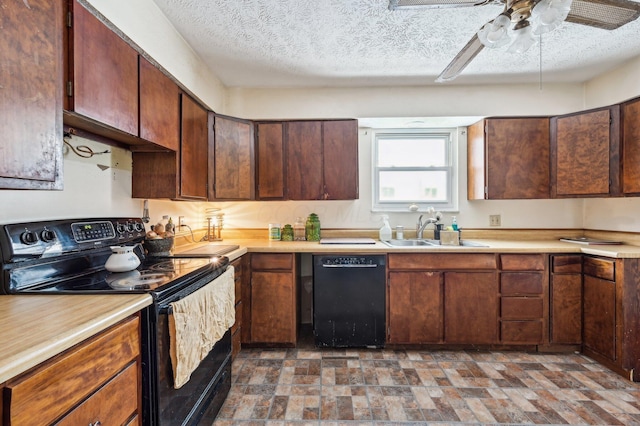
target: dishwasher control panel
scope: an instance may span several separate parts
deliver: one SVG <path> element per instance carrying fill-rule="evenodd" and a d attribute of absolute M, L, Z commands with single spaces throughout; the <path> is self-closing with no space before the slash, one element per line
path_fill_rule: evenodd
<path fill-rule="evenodd" d="M 384 256 L 374 255 L 376 256 L 346 256 L 332 255 L 330 256 L 317 256 L 316 263 L 320 264 L 324 267 L 370 267 L 385 266 L 385 260 Z"/>

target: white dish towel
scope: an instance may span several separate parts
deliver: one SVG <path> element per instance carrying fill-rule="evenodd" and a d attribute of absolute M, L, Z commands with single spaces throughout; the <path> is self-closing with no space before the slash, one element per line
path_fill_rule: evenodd
<path fill-rule="evenodd" d="M 234 271 L 233 266 L 229 266 L 225 272 L 209 284 L 180 300 L 170 304 L 172 308 L 169 315 L 170 351 L 174 380 L 174 388 L 178 389 L 188 382 L 192 373 L 211 350 L 215 344 L 235 322 L 235 294 Z"/>

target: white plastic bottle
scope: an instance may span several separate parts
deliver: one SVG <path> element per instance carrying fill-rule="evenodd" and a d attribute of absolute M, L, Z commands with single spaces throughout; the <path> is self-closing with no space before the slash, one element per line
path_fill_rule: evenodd
<path fill-rule="evenodd" d="M 382 215 L 382 218 L 384 223 L 382 227 L 380 228 L 379 233 L 379 239 L 382 241 L 388 241 L 392 239 L 392 230 L 389 223 L 389 219 L 388 215 Z"/>

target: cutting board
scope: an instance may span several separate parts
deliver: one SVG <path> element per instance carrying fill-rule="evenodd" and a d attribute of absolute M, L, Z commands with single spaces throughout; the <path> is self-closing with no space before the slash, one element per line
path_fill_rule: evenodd
<path fill-rule="evenodd" d="M 320 244 L 375 244 L 375 240 L 371 238 L 323 238 L 320 240 Z"/>

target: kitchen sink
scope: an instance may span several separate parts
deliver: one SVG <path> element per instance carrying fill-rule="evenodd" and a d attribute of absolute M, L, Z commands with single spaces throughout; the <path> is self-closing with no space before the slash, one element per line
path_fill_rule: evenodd
<path fill-rule="evenodd" d="M 411 239 L 401 240 L 394 239 L 387 241 L 381 241 L 390 247 L 432 247 L 441 246 L 441 242 L 439 240 L 427 239 Z M 465 247 L 488 247 L 487 245 L 473 241 L 465 240 L 460 240 L 460 246 Z M 445 247 L 457 247 L 455 246 L 442 246 Z"/>
<path fill-rule="evenodd" d="M 391 247 L 405 247 L 426 246 L 434 246 L 436 245 L 427 240 L 411 239 L 403 239 L 401 240 L 394 239 L 387 241 L 381 241 Z"/>

